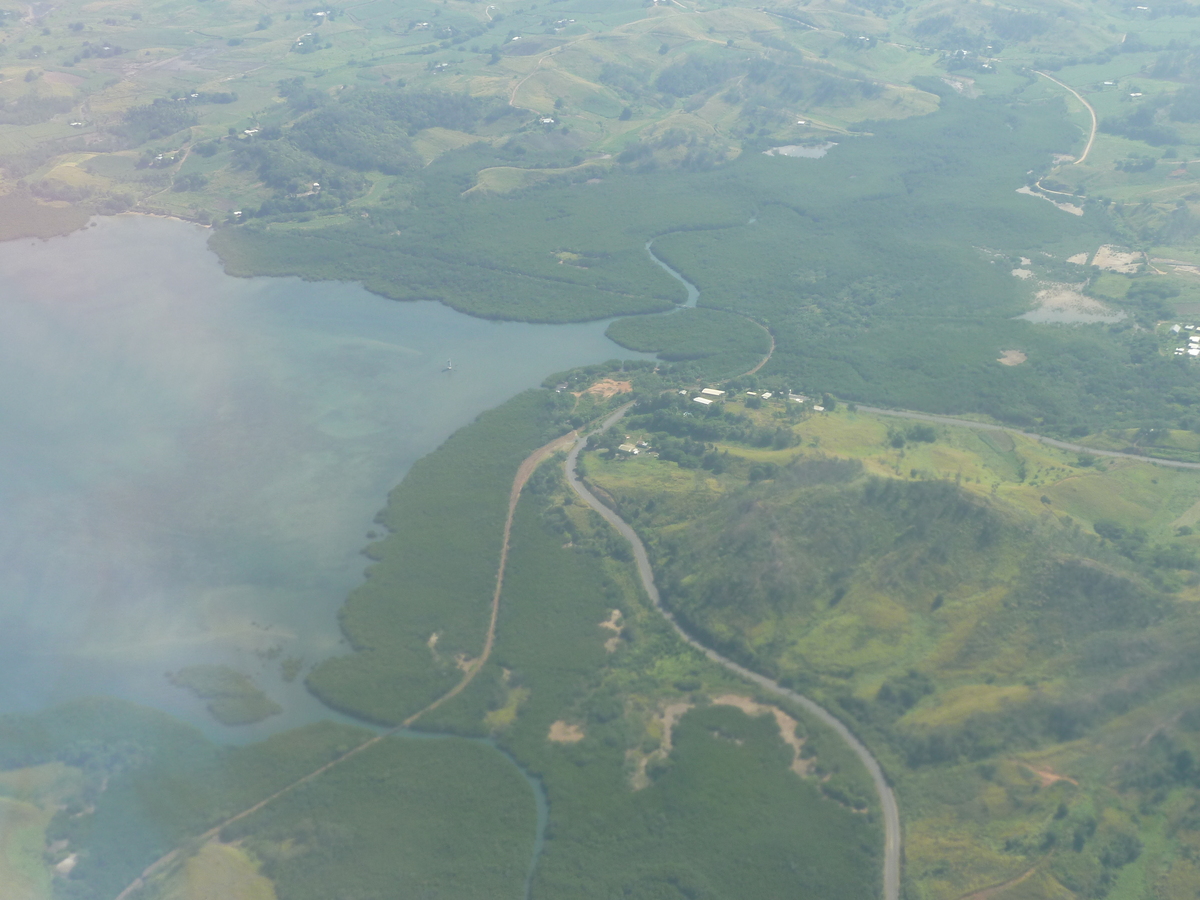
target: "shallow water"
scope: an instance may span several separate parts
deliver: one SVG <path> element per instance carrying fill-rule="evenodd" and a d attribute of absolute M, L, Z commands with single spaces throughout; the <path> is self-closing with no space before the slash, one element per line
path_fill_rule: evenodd
<path fill-rule="evenodd" d="M 300 656 L 308 666 L 344 647 L 335 612 L 362 576 L 372 518 L 414 460 L 429 452 L 457 428 L 559 369 L 632 355 L 602 336 L 607 322 L 560 326 L 483 322 L 434 303 L 396 303 L 351 284 L 226 276 L 205 245 L 207 231 L 180 222 L 121 216 L 62 239 L 0 243 L 0 711 L 37 709 L 76 696 L 104 693 L 151 705 L 191 722 L 217 740 L 240 742 L 334 715 L 280 673 L 283 658 Z M 286 711 L 251 727 L 227 728 L 212 721 L 199 701 L 167 683 L 163 673 L 196 663 L 226 663 L 251 675 Z"/>

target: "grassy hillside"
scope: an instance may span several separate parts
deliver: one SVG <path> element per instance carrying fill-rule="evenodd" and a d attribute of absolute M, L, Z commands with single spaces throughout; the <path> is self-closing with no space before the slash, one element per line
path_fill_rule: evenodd
<path fill-rule="evenodd" d="M 1194 661 L 1200 558 L 1188 515 L 1200 494 L 1195 473 L 1062 452 L 1007 434 L 890 421 L 840 409 L 787 424 L 786 401 L 749 404 L 730 400 L 691 455 L 666 453 L 678 439 L 671 418 L 652 412 L 621 422 L 621 430 L 652 448 L 633 458 L 601 449 L 587 459 L 589 478 L 612 497 L 649 545 L 665 600 L 691 629 L 728 653 L 835 705 L 878 752 L 895 783 L 905 820 L 907 880 L 912 897 L 955 898 L 1030 873 L 1007 897 L 1177 897 L 1197 888 L 1190 854 L 1195 842 L 1196 667 Z M 795 434 L 800 444 L 771 447 L 757 437 L 773 424 Z"/>

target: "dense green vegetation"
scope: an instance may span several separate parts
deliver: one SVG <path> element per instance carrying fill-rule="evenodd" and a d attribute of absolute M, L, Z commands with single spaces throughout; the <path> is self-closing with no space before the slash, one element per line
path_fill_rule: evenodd
<path fill-rule="evenodd" d="M 574 397 L 546 392 L 528 392 L 489 412 L 451 437 L 437 452 L 416 462 L 378 519 L 391 533 L 367 549 L 374 562 L 363 585 L 351 595 L 341 613 L 341 623 L 356 652 L 324 661 L 307 676 L 307 685 L 327 704 L 373 721 L 394 724 L 427 705 L 461 679 L 465 662 L 479 656 L 487 629 L 512 481 L 520 462 L 534 449 L 569 430 Z"/>
<path fill-rule="evenodd" d="M 388 738 L 252 816 L 222 830 L 222 841 L 239 841 L 261 864 L 262 873 L 273 880 L 278 895 L 289 900 L 326 900 L 331 897 L 438 896 L 461 898 L 521 898 L 536 833 L 534 803 L 531 788 L 511 762 L 486 744 L 455 738 L 436 739 Z"/>
<path fill-rule="evenodd" d="M 1196 684 L 1194 603 L 1199 576 L 1191 529 L 1171 525 L 1193 500 L 1196 475 L 1127 463 L 1099 473 L 1094 459 L 1015 444 L 1011 437 L 921 426 L 902 428 L 852 413 L 804 419 L 794 428 L 806 438 L 802 449 L 759 449 L 745 423 L 785 422 L 782 409 L 731 403 L 720 417 L 695 420 L 724 466 L 693 475 L 683 460 L 590 456 L 589 477 L 614 500 L 648 543 L 664 600 L 693 633 L 725 653 L 827 702 L 867 740 L 890 772 L 905 815 L 909 889 L 918 897 L 955 897 L 1036 868 L 1043 872 L 1028 896 L 1147 897 L 1185 897 L 1162 886 L 1170 877 L 1182 892 L 1196 888 L 1187 850 L 1197 838 L 1189 792 L 1196 782 L 1194 713 Z M 620 425 L 654 447 L 673 437 L 681 422 L 668 404 Z M 949 831 L 974 835 L 965 845 L 945 840 Z"/>
<path fill-rule="evenodd" d="M 173 685 L 187 690 L 200 699 L 209 701 L 206 708 L 222 724 L 233 726 L 249 724 L 260 721 L 282 711 L 282 707 L 269 698 L 248 676 L 226 666 L 210 665 L 194 665 L 167 675 Z"/>
<path fill-rule="evenodd" d="M 733 375 L 766 336 L 747 323 L 716 316 L 715 309 L 736 311 L 770 328 L 777 348 L 764 373 L 778 375 L 793 387 L 867 402 L 950 413 L 977 412 L 1060 435 L 1088 433 L 1104 426 L 1177 423 L 1188 417 L 1200 389 L 1189 366 L 1153 348 L 1147 354 L 1133 322 L 1070 328 L 1016 320 L 1032 301 L 1027 283 L 1010 275 L 1012 259 L 1042 254 L 1044 277 L 1058 284 L 1080 276 L 1067 257 L 1100 244 L 1111 232 L 1099 206 L 1076 218 L 1013 192 L 1027 172 L 1072 140 L 1060 100 L 961 99 L 940 85 L 924 85 L 943 94 L 941 111 L 931 116 L 875 124 L 871 138 L 847 138 L 820 160 L 747 154 L 715 176 L 662 171 L 616 174 L 587 189 L 549 184 L 501 197 L 478 195 L 465 204 L 445 179 L 480 166 L 479 149 L 448 154 L 420 174 L 425 186 L 408 209 L 375 214 L 360 224 L 309 231 L 220 231 L 214 242 L 233 271 L 298 272 L 321 277 L 363 277 L 371 288 L 395 297 L 437 296 L 473 314 L 549 320 L 598 317 L 635 309 L 631 276 L 647 287 L 661 278 L 639 248 L 646 235 L 689 226 L 658 238 L 655 251 L 702 289 L 701 305 L 715 312 L 615 323 L 610 333 L 629 347 L 664 350 L 664 360 L 701 359 L 701 376 Z M 1121 300 L 1136 320 L 1152 323 L 1170 311 L 1158 287 Z M 1015 369 L 995 364 L 1003 350 L 1021 347 L 1030 361 Z M 431 220 L 456 236 L 450 243 L 426 243 Z M 502 220 L 529 222 L 516 238 Z M 572 235 L 585 222 L 591 234 Z"/>
<path fill-rule="evenodd" d="M 657 353 L 660 359 L 673 362 L 693 362 L 701 377 L 709 379 L 727 378 L 747 372 L 763 360 L 770 348 L 770 336 L 764 329 L 744 317 L 719 310 L 696 308 L 680 310 L 670 316 L 628 318 L 615 321 L 605 333 L 620 345 L 633 350 Z"/>

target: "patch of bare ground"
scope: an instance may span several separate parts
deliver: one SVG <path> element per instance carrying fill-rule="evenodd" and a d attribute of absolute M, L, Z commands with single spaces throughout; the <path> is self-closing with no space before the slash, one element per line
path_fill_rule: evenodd
<path fill-rule="evenodd" d="M 1003 365 L 1010 366 L 1015 366 L 1019 365 L 1027 360 L 1027 355 L 1019 350 L 1005 350 L 1001 352 L 1001 356 L 997 361 Z"/>
<path fill-rule="evenodd" d="M 1015 277 L 1025 280 L 1034 276 L 1032 270 L 1023 268 L 1014 268 L 1011 274 Z"/>
<path fill-rule="evenodd" d="M 1077 216 L 1083 217 L 1083 211 L 1082 207 L 1072 204 L 1055 200 L 1027 186 L 1024 186 L 1017 189 L 1017 193 L 1039 198 L 1051 203 L 1061 210 Z"/>
<path fill-rule="evenodd" d="M 607 399 L 618 394 L 632 392 L 632 384 L 628 381 L 617 381 L 613 379 L 602 379 L 580 393 L 594 395 Z"/>
<path fill-rule="evenodd" d="M 1103 245 L 1097 251 L 1092 260 L 1092 265 L 1096 266 L 1103 270 L 1126 274 L 1135 274 L 1146 257 L 1140 252 L 1127 252 L 1118 250 L 1111 245 Z"/>
<path fill-rule="evenodd" d="M 557 743 L 569 744 L 578 742 L 584 738 L 585 733 L 580 725 L 569 724 L 563 720 L 557 720 L 549 727 L 548 740 Z"/>
<path fill-rule="evenodd" d="M 613 635 L 606 640 L 604 645 L 606 651 L 610 653 L 615 652 L 619 644 L 623 629 L 621 611 L 613 608 L 608 619 L 599 623 L 599 627 L 612 631 Z"/>
<path fill-rule="evenodd" d="M 1088 261 L 1088 255 L 1085 251 L 1077 254 L 1067 257 L 1066 261 L 1073 264 L 1080 265 L 1087 265 Z"/>
<path fill-rule="evenodd" d="M 1113 315 L 1114 311 L 1097 299 L 1085 295 L 1081 292 L 1082 284 L 1075 285 L 1063 283 L 1045 283 L 1045 288 L 1036 292 L 1035 297 L 1039 309 L 1055 313 L 1085 313 L 1097 315 Z"/>

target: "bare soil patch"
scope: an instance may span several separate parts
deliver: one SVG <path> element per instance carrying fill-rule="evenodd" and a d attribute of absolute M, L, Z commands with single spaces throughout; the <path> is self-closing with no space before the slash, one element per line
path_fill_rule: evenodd
<path fill-rule="evenodd" d="M 622 615 L 619 609 L 613 609 L 608 619 L 599 623 L 599 627 L 612 631 L 613 635 L 604 642 L 605 650 L 610 653 L 615 652 L 618 647 L 623 630 L 622 619 Z"/>
<path fill-rule="evenodd" d="M 1060 283 L 1047 283 L 1044 289 L 1037 291 L 1035 297 L 1039 309 L 1059 313 L 1069 313 L 1073 312 L 1100 315 L 1111 315 L 1115 312 L 1097 299 L 1085 295 L 1081 292 L 1082 284 L 1076 285 Z"/>
<path fill-rule="evenodd" d="M 1019 365 L 1027 360 L 1027 355 L 1018 350 L 1003 350 L 1001 356 L 997 361 L 1006 366 L 1015 366 Z"/>
<path fill-rule="evenodd" d="M 1103 270 L 1126 274 L 1135 274 L 1144 259 L 1144 255 L 1140 252 L 1127 252 L 1118 250 L 1111 245 L 1103 245 L 1097 251 L 1092 260 L 1092 264 Z"/>
<path fill-rule="evenodd" d="M 558 720 L 551 724 L 547 739 L 553 742 L 566 744 L 575 743 L 583 739 L 585 734 L 580 725 L 570 724 L 562 720 Z"/>
<path fill-rule="evenodd" d="M 1025 280 L 1031 278 L 1033 274 L 1032 270 L 1023 268 L 1014 268 L 1011 273 L 1013 276 Z"/>
<path fill-rule="evenodd" d="M 1042 193 L 1035 191 L 1026 185 L 1016 190 L 1017 194 L 1018 193 L 1043 199 L 1051 203 L 1061 210 L 1077 216 L 1083 217 L 1083 211 L 1082 207 L 1072 204 L 1064 202 L 1056 201 Z"/>
<path fill-rule="evenodd" d="M 632 384 L 628 381 L 623 381 L 619 382 L 613 379 L 604 379 L 592 385 L 581 393 L 595 395 L 606 399 L 621 393 L 625 393 L 632 392 Z"/>
<path fill-rule="evenodd" d="M 1066 261 L 1073 264 L 1080 265 L 1087 265 L 1088 261 L 1088 255 L 1085 251 L 1077 254 L 1067 257 Z"/>

